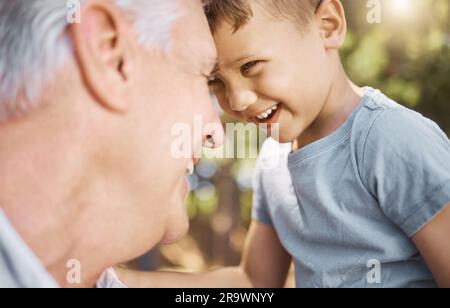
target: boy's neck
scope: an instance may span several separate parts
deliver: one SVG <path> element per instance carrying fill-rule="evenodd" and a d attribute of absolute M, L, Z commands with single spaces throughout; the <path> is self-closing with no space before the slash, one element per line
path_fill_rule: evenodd
<path fill-rule="evenodd" d="M 335 81 L 331 86 L 326 101 L 322 110 L 319 115 L 311 125 L 294 141 L 293 146 L 294 151 L 298 150 L 335 132 L 338 128 L 342 126 L 348 118 L 358 106 L 364 94 L 364 90 L 350 81 L 341 65 L 340 64 L 334 79 Z"/>

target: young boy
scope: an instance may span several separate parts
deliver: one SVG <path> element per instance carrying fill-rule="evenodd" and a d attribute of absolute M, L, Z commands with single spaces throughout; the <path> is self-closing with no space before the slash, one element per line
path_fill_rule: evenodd
<path fill-rule="evenodd" d="M 280 143 L 269 139 L 262 149 L 255 174 L 254 221 L 250 229 L 241 266 L 198 275 L 169 274 L 165 273 L 139 274 L 119 271 L 123 280 L 131 285 L 151 286 L 222 287 L 244 286 L 265 287 L 283 287 L 292 258 L 295 265 L 297 287 L 450 287 L 450 178 L 450 141 L 435 123 L 389 99 L 377 90 L 357 87 L 347 78 L 340 61 L 338 50 L 343 44 L 346 32 L 346 23 L 344 10 L 339 0 L 258 0 L 210 0 L 205 6 L 218 50 L 219 63 L 210 84 L 225 111 L 242 120 L 258 123 L 279 124 Z M 274 160 L 282 161 L 279 168 L 266 168 L 265 164 Z"/>

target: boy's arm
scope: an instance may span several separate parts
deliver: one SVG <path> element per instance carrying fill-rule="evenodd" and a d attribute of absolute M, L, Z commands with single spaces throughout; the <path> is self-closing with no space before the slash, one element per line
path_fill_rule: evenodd
<path fill-rule="evenodd" d="M 284 287 L 291 262 L 291 257 L 283 248 L 278 238 L 273 226 L 253 221 L 248 232 L 246 243 L 243 254 L 243 259 L 241 265 L 237 267 L 231 267 L 220 269 L 206 273 L 192 274 L 187 274 L 163 272 L 152 272 L 148 273 L 133 271 L 121 268 L 116 269 L 118 275 L 124 284 L 130 287 L 157 288 L 247 288 L 255 287 L 258 288 L 280 288 Z"/>
<path fill-rule="evenodd" d="M 247 241 L 244 249 L 241 267 L 243 271 L 250 281 L 253 287 L 258 288 L 281 288 L 285 286 L 286 281 L 289 269 L 292 262 L 292 258 L 284 248 L 281 243 L 273 226 L 254 221 L 251 226 L 247 237 Z"/>
<path fill-rule="evenodd" d="M 413 237 L 413 241 L 420 251 L 439 286 L 445 288 L 450 288 L 450 209 L 450 202 L 444 210 Z"/>

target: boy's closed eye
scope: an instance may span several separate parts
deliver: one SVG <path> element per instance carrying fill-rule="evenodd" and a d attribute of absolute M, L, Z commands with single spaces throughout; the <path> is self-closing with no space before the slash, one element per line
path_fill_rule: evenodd
<path fill-rule="evenodd" d="M 254 74 L 263 62 L 264 61 L 258 60 L 254 61 L 252 61 L 242 65 L 240 69 L 241 73 L 244 77 Z"/>
<path fill-rule="evenodd" d="M 246 63 L 240 67 L 240 71 L 241 75 L 245 77 L 249 77 L 258 73 L 260 68 L 261 68 L 261 64 L 264 62 L 261 60 L 254 60 L 256 61 L 251 61 Z M 208 81 L 208 86 L 213 87 L 223 84 L 223 81 L 216 75 L 211 76 Z"/>

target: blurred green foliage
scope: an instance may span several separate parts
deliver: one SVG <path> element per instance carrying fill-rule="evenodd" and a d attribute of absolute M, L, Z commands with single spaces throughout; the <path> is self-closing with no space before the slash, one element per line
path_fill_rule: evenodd
<path fill-rule="evenodd" d="M 449 12 L 450 2 L 446 0 L 381 0 L 381 24 L 371 24 L 367 23 L 368 1 L 362 0 L 342 0 L 346 9 L 349 28 L 346 43 L 341 53 L 343 63 L 351 79 L 362 85 L 369 85 L 379 89 L 398 102 L 418 111 L 437 122 L 447 134 L 450 134 L 450 105 L 449 101 L 450 91 L 450 27 Z"/>

